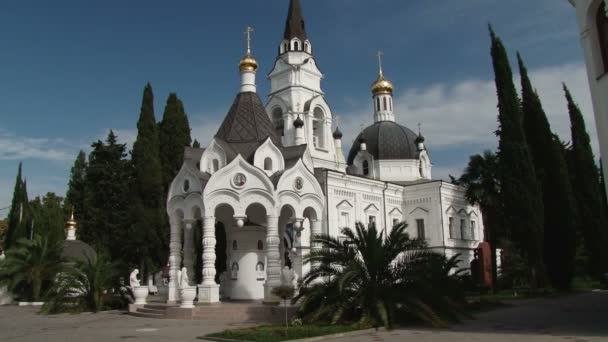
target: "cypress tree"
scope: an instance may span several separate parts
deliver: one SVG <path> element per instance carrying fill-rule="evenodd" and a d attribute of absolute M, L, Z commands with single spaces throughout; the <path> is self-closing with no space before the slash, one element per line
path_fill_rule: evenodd
<path fill-rule="evenodd" d="M 68 189 L 65 200 L 64 211 L 67 215 L 71 215 L 73 209 L 75 219 L 79 224 L 81 226 L 85 202 L 85 192 L 86 172 L 87 164 L 85 151 L 80 150 L 72 167 L 68 185 Z"/>
<path fill-rule="evenodd" d="M 604 216 L 608 218 L 608 197 L 606 191 L 605 192 L 606 186 L 605 179 L 604 177 L 602 160 L 600 158 L 600 167 L 599 171 L 600 183 L 600 189 L 604 214 Z"/>
<path fill-rule="evenodd" d="M 520 103 L 513 81 L 512 73 L 506 50 L 490 26 L 490 32 L 492 44 L 491 52 L 495 74 L 499 112 L 498 116 L 499 126 L 497 133 L 499 137 L 499 175 L 503 200 L 505 227 L 509 232 L 513 241 L 522 255 L 526 257 L 530 270 L 530 285 L 537 288 L 544 277 L 543 252 L 543 211 L 542 194 L 536 176 L 532 159 L 523 130 Z"/>
<path fill-rule="evenodd" d="M 178 172 L 182 165 L 183 161 L 184 148 L 191 145 L 191 133 L 187 116 L 185 112 L 183 104 L 175 93 L 171 93 L 167 100 L 162 120 L 160 124 L 160 151 L 163 174 L 163 186 L 164 194 L 168 193 L 168 188 L 171 182 Z"/>
<path fill-rule="evenodd" d="M 574 275 L 574 267 L 576 250 L 575 205 L 566 162 L 561 150 L 561 142 L 555 139 L 538 95 L 533 88 L 527 70 L 519 53 L 517 55 L 521 79 L 523 124 L 526 140 L 533 158 L 537 179 L 541 186 L 544 209 L 544 261 L 549 279 L 554 287 L 564 290 L 569 289 Z"/>
<path fill-rule="evenodd" d="M 62 205 L 63 199 L 55 194 L 56 193 L 48 192 L 43 198 L 37 197 L 33 200 L 29 202 L 29 213 L 30 219 L 28 228 L 33 230 L 33 234 L 39 234 L 42 236 L 47 236 L 50 243 L 57 243 L 65 239 L 65 229 L 66 217 Z M 30 233 L 28 229 L 28 238 Z"/>
<path fill-rule="evenodd" d="M 89 156 L 89 163 L 85 178 L 85 208 L 81 233 L 81 239 L 86 242 L 109 254 L 112 260 L 124 260 L 127 252 L 124 247 L 127 240 L 129 223 L 128 219 L 129 199 L 129 187 L 132 172 L 130 168 L 130 163 L 126 158 L 126 145 L 117 143 L 117 136 L 110 130 L 106 142 L 98 141 L 92 144 L 93 149 Z"/>
<path fill-rule="evenodd" d="M 4 242 L 4 249 L 8 249 L 11 248 L 16 240 L 16 236 L 18 228 L 22 220 L 23 216 L 23 210 L 22 195 L 23 187 L 24 183 L 22 177 L 22 163 L 19 163 L 18 170 L 14 187 L 10 210 L 8 214 L 8 225 L 6 234 Z"/>
<path fill-rule="evenodd" d="M 571 125 L 572 142 L 571 151 L 571 169 L 575 198 L 578 205 L 579 221 L 579 227 L 589 258 L 589 270 L 593 276 L 599 277 L 607 271 L 608 253 L 605 248 L 608 241 L 606 228 L 608 221 L 602 208 L 602 197 L 599 185 L 598 170 L 594 158 L 584 120 L 579 108 L 575 103 L 566 85 L 564 85 L 564 90 L 567 101 Z"/>
<path fill-rule="evenodd" d="M 164 195 L 161 163 L 160 158 L 160 147 L 158 129 L 154 114 L 153 99 L 153 91 L 149 83 L 144 87 L 140 116 L 137 124 L 138 134 L 133 146 L 132 157 L 134 176 L 131 215 L 134 221 L 131 228 L 130 241 L 136 242 L 133 249 L 136 263 L 146 270 L 159 268 L 163 263 L 167 248 L 164 243 L 167 239 L 168 232 L 164 223 Z"/>
<path fill-rule="evenodd" d="M 192 146 L 194 148 L 199 148 L 201 147 L 200 142 L 196 139 L 194 139 Z"/>

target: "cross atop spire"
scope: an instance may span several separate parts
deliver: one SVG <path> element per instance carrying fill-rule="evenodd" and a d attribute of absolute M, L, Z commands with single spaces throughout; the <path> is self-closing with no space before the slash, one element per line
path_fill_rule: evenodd
<path fill-rule="evenodd" d="M 290 40 L 293 38 L 298 38 L 303 42 L 307 39 L 307 35 L 305 29 L 305 25 L 300 0 L 290 0 L 290 2 L 284 35 L 284 39 Z"/>
<path fill-rule="evenodd" d="M 251 55 L 251 33 L 255 30 L 251 27 L 249 25 L 246 29 L 245 33 L 246 37 L 247 47 L 246 53 L 247 55 Z"/>
<path fill-rule="evenodd" d="M 382 57 L 384 54 L 383 52 L 379 50 L 377 53 L 379 68 L 379 76 L 382 77 L 383 77 L 382 59 Z"/>

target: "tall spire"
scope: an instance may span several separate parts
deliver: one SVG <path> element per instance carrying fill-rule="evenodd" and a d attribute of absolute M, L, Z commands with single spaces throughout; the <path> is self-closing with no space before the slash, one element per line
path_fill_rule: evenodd
<path fill-rule="evenodd" d="M 284 39 L 289 40 L 293 38 L 298 38 L 303 42 L 307 39 L 307 35 L 305 29 L 305 24 L 301 6 L 300 0 L 290 0 L 290 4 L 289 8 L 284 35 Z"/>

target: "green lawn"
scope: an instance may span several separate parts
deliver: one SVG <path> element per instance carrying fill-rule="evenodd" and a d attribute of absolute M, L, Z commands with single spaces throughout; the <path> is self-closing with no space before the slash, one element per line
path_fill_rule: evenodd
<path fill-rule="evenodd" d="M 283 326 L 261 326 L 252 328 L 242 329 L 227 330 L 220 333 L 209 334 L 205 337 L 214 337 L 237 340 L 243 341 L 262 342 L 271 342 L 286 341 L 296 339 L 328 335 L 358 330 L 351 326 L 339 325 L 323 326 L 305 325 L 303 326 L 290 326 L 288 330 Z"/>

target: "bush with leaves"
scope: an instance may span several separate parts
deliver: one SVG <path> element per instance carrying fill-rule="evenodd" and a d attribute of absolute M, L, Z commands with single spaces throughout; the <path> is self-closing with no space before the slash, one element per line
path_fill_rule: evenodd
<path fill-rule="evenodd" d="M 43 236 L 37 234 L 30 240 L 23 238 L 18 240 L 15 246 L 6 251 L 6 259 L 0 265 L 0 286 L 6 286 L 9 292 L 15 294 L 16 298 L 26 301 L 39 301 L 43 298 L 46 291 L 51 285 L 56 276 L 64 267 L 60 259 L 61 255 L 62 247 L 61 243 L 50 241 L 48 236 Z"/>
<path fill-rule="evenodd" d="M 411 239 L 406 232 L 407 224 L 403 223 L 397 224 L 388 235 L 378 231 L 373 223 L 366 229 L 362 223 L 357 223 L 355 231 L 348 228 L 342 229 L 342 235 L 346 236 L 345 242 L 329 235 L 316 236 L 312 239 L 323 247 L 319 250 L 312 251 L 305 261 L 313 264 L 311 271 L 305 276 L 298 295 L 294 300 L 301 302 L 298 313 L 305 321 L 335 324 L 356 322 L 360 325 L 384 326 L 390 329 L 400 316 L 438 326 L 445 326 L 450 322 L 457 321 L 465 315 L 461 305 L 464 301 L 464 296 L 456 274 L 451 274 L 457 263 L 456 258 L 447 260 L 442 256 L 428 250 L 423 240 Z"/>
<path fill-rule="evenodd" d="M 63 272 L 59 274 L 48 294 L 48 299 L 42 310 L 47 313 L 56 313 L 70 311 L 89 311 L 96 312 L 103 309 L 109 296 L 108 293 L 112 286 L 112 281 L 116 274 L 115 265 L 110 262 L 107 257 L 102 255 L 96 258 L 89 258 L 77 261 Z"/>

